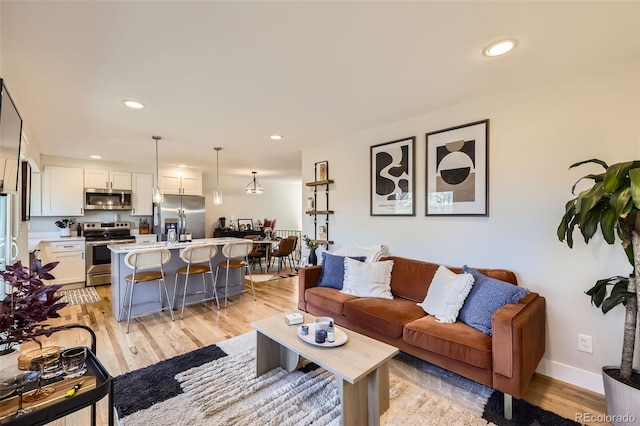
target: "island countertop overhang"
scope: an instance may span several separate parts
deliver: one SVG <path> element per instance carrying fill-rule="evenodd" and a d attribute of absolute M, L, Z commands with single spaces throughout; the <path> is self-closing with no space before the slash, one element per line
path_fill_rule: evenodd
<path fill-rule="evenodd" d="M 165 247 L 170 250 L 177 249 L 183 249 L 189 246 L 207 244 L 214 244 L 220 246 L 222 246 L 229 242 L 250 241 L 245 239 L 224 237 L 222 238 L 211 238 L 197 239 L 190 242 L 178 242 L 170 244 L 166 241 L 160 242 L 136 244 L 138 243 L 116 244 L 111 244 L 107 246 L 111 251 L 113 253 L 127 253 L 135 250 Z"/>

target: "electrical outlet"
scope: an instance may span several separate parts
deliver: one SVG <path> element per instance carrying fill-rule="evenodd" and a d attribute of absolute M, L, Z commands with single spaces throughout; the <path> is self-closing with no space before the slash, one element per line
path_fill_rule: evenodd
<path fill-rule="evenodd" d="M 577 349 L 582 352 L 591 353 L 593 353 L 592 344 L 592 336 L 580 334 L 578 334 L 577 343 Z"/>

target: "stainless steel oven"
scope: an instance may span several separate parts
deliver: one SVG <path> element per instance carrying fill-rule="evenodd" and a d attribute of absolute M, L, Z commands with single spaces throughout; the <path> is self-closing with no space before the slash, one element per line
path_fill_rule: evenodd
<path fill-rule="evenodd" d="M 83 227 L 86 243 L 86 286 L 95 286 L 111 283 L 111 252 L 107 246 L 111 244 L 119 244 L 135 242 L 135 237 L 130 235 L 130 222 L 111 222 L 103 223 L 85 222 Z"/>

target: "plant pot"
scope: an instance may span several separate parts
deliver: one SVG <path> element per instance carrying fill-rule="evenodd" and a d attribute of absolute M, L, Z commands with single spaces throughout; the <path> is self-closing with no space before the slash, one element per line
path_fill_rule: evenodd
<path fill-rule="evenodd" d="M 308 259 L 309 261 L 309 265 L 317 265 L 317 256 L 315 250 L 311 250 Z"/>
<path fill-rule="evenodd" d="M 71 236 L 71 229 L 69 228 L 60 228 L 60 236 L 63 237 L 67 237 Z"/>
<path fill-rule="evenodd" d="M 603 378 L 607 408 L 608 420 L 615 426 L 622 425 L 626 425 L 637 422 L 640 418 L 640 390 L 634 387 L 621 382 L 610 375 L 610 371 L 619 371 L 621 368 L 614 366 L 606 366 L 602 368 Z M 640 378 L 640 370 L 633 370 L 632 375 Z"/>

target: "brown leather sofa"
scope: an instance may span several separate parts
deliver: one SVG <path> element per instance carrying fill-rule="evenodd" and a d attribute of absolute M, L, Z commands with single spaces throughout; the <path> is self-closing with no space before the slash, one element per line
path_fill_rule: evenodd
<path fill-rule="evenodd" d="M 505 393 L 505 414 L 511 395 L 520 399 L 545 351 L 545 299 L 536 293 L 530 292 L 516 304 L 507 304 L 492 315 L 492 336 L 487 335 L 459 321 L 452 324 L 438 323 L 433 316 L 428 316 L 418 304 L 423 301 L 439 264 L 390 256 L 381 260 L 394 260 L 391 281 L 391 288 L 394 299 L 361 298 L 344 294 L 334 288 L 315 287 L 321 273 L 321 265 L 299 269 L 299 297 L 298 308 L 317 316 L 332 316 L 337 324 L 394 346 L 405 352 L 480 383 Z M 475 268 L 487 276 L 517 285 L 516 275 L 509 270 Z M 457 273 L 461 273 L 461 268 L 448 268 Z"/>

